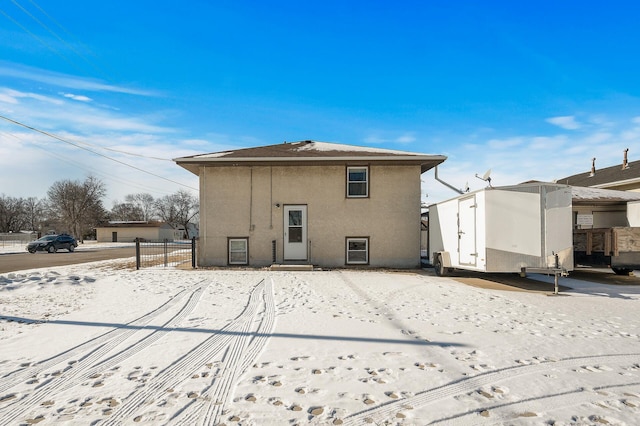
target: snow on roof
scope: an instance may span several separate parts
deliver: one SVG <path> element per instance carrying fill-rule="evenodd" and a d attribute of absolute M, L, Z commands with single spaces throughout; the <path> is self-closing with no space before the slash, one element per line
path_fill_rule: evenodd
<path fill-rule="evenodd" d="M 324 142 L 312 141 L 305 141 L 308 142 L 295 149 L 298 151 L 308 151 L 329 152 L 333 151 L 357 153 L 357 152 L 368 153 L 375 153 L 391 155 L 427 155 L 427 154 L 404 151 L 358 146 Z"/>
<path fill-rule="evenodd" d="M 571 186 L 572 194 L 572 198 L 574 202 L 586 201 L 597 202 L 595 201 L 606 202 L 624 202 L 640 200 L 640 192 L 622 191 L 587 187 Z"/>
<path fill-rule="evenodd" d="M 306 140 L 302 141 L 249 148 L 213 153 L 196 155 L 174 159 L 177 164 L 197 175 L 199 175 L 199 165 L 212 166 L 267 164 L 277 164 L 281 165 L 330 163 L 341 164 L 350 161 L 364 161 L 406 164 L 420 164 L 422 174 L 446 160 L 447 156 L 385 149 Z"/>
<path fill-rule="evenodd" d="M 443 157 L 435 155 L 397 150 L 385 149 L 307 140 L 308 141 L 291 142 L 287 142 L 280 144 L 241 149 L 237 150 L 203 154 L 177 159 L 174 161 L 217 159 L 230 159 L 249 158 L 253 159 L 294 158 L 299 158 L 311 157 L 316 158 L 339 157 L 353 157 L 360 156 L 373 157 L 388 156 L 395 157 L 399 156 L 412 157 Z"/>

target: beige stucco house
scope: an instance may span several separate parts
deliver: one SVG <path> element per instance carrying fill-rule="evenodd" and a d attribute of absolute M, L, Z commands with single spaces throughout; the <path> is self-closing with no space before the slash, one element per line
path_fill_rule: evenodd
<path fill-rule="evenodd" d="M 129 222 L 113 222 L 97 227 L 96 228 L 96 238 L 98 242 L 133 242 L 137 238 L 148 241 L 157 241 L 182 239 L 184 234 L 184 230 L 175 229 L 165 222 L 144 222 L 133 221 Z"/>
<path fill-rule="evenodd" d="M 447 158 L 440 155 L 431 155 L 310 141 L 304 141 L 178 158 L 175 162 L 200 177 L 200 240 L 198 246 L 198 264 L 202 266 L 296 264 L 309 264 L 324 267 L 358 266 L 411 268 L 420 266 L 420 222 L 421 174 L 443 162 Z"/>

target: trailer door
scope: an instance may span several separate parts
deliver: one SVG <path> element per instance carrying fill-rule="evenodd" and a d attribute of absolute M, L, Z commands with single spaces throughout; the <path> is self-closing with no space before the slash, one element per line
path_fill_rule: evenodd
<path fill-rule="evenodd" d="M 475 194 L 468 197 L 459 199 L 458 208 L 458 248 L 459 264 L 467 266 L 477 266 L 476 227 L 476 215 L 477 207 Z"/>

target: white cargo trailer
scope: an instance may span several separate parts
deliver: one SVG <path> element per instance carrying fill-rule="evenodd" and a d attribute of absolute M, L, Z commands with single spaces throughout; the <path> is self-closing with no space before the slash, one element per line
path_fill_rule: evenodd
<path fill-rule="evenodd" d="M 556 275 L 556 284 L 558 275 L 573 270 L 572 195 L 570 186 L 548 183 L 528 183 L 512 186 L 489 188 L 469 193 L 429 206 L 429 257 L 438 275 L 445 275 L 455 269 L 460 269 L 484 272 L 508 273 L 547 272 Z"/>

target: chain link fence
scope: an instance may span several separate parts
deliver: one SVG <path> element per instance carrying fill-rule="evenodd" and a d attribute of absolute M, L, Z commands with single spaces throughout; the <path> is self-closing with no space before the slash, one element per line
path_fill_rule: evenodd
<path fill-rule="evenodd" d="M 30 242 L 37 239 L 37 234 L 33 233 L 0 233 L 0 248 L 10 247 L 15 248 L 22 246 L 23 248 Z"/>

